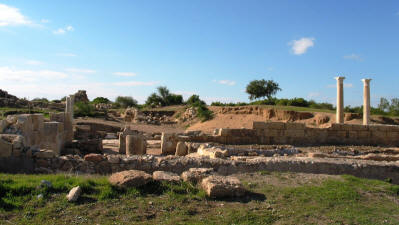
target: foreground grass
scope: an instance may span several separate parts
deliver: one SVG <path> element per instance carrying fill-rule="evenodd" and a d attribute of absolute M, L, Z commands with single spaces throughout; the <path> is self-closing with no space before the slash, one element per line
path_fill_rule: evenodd
<path fill-rule="evenodd" d="M 190 184 L 184 182 L 176 184 L 158 183 L 152 183 L 142 188 L 119 189 L 110 185 L 105 177 L 72 176 L 66 175 L 18 175 L 0 174 L 0 224 L 130 224 L 134 223 L 145 224 L 276 224 L 399 224 L 399 186 L 380 181 L 361 179 L 349 176 L 326 178 L 317 182 L 308 182 L 304 184 L 295 183 L 298 175 L 287 173 L 270 173 L 266 171 L 253 174 L 239 176 L 251 193 L 244 198 L 234 199 L 215 200 L 206 198 L 204 193 Z M 77 185 L 81 186 L 84 193 L 77 203 L 70 203 L 66 201 L 65 196 L 69 189 Z M 52 182 L 52 187 L 40 186 L 41 180 L 46 180 Z"/>

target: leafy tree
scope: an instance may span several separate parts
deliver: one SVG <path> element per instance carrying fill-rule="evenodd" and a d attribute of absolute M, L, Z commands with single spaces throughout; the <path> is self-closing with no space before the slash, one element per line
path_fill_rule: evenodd
<path fill-rule="evenodd" d="M 391 103 L 389 107 L 389 112 L 393 115 L 399 115 L 399 98 L 393 98 L 392 100 L 391 98 Z"/>
<path fill-rule="evenodd" d="M 170 96 L 170 92 L 168 88 L 165 86 L 159 86 L 157 89 L 159 97 L 161 97 L 162 101 L 164 106 L 169 105 L 168 97 Z"/>
<path fill-rule="evenodd" d="M 108 98 L 102 97 L 98 97 L 96 98 L 91 102 L 94 104 L 101 104 L 99 103 L 107 104 L 111 102 Z"/>
<path fill-rule="evenodd" d="M 206 103 L 202 101 L 199 97 L 199 95 L 194 95 L 190 96 L 186 102 L 187 105 L 192 105 L 196 103 L 197 102 L 202 102 L 200 103 L 204 104 Z"/>
<path fill-rule="evenodd" d="M 31 101 L 44 102 L 48 102 L 50 101 L 46 98 L 35 98 Z"/>
<path fill-rule="evenodd" d="M 152 93 L 147 99 L 145 103 L 147 105 L 151 107 L 156 107 L 161 106 L 163 101 L 162 98 L 155 93 Z"/>
<path fill-rule="evenodd" d="M 183 99 L 182 95 L 178 95 L 171 93 L 170 92 L 168 88 L 164 86 L 161 86 L 157 88 L 157 93 L 152 93 L 148 98 L 147 97 L 146 104 L 152 107 L 161 106 L 178 105 L 183 104 Z"/>
<path fill-rule="evenodd" d="M 390 105 L 388 100 L 385 98 L 380 98 L 380 101 L 378 107 L 381 111 L 385 111 L 385 112 L 389 110 Z"/>
<path fill-rule="evenodd" d="M 82 102 L 78 102 L 74 104 L 74 116 L 77 117 L 86 117 L 84 116 L 92 117 L 96 115 L 94 106 L 91 104 Z"/>
<path fill-rule="evenodd" d="M 277 83 L 272 80 L 267 80 L 261 79 L 263 80 L 254 80 L 249 83 L 246 88 L 246 93 L 250 94 L 249 99 L 252 100 L 260 98 L 264 98 L 271 99 L 277 92 L 281 90 L 278 83 Z"/>
<path fill-rule="evenodd" d="M 125 108 L 130 107 L 137 106 L 138 102 L 133 98 L 129 96 L 118 96 L 115 101 L 116 105 L 120 107 Z"/>

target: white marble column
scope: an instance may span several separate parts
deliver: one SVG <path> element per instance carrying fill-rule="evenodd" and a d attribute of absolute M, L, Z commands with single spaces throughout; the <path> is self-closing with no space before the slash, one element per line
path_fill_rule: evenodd
<path fill-rule="evenodd" d="M 370 83 L 371 79 L 362 79 L 363 85 L 364 83 L 363 92 L 363 125 L 368 125 L 370 121 Z"/>
<path fill-rule="evenodd" d="M 345 77 L 335 77 L 335 78 L 337 81 L 337 96 L 336 115 L 336 123 L 344 123 L 344 100 L 343 83 L 343 79 L 344 81 Z"/>

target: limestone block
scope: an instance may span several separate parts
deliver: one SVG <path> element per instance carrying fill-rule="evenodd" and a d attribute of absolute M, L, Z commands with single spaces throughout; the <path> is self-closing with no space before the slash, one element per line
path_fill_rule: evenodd
<path fill-rule="evenodd" d="M 119 153 L 122 154 L 126 154 L 126 136 L 128 135 L 137 134 L 138 132 L 134 130 L 131 130 L 130 127 L 125 127 L 123 131 L 119 133 Z"/>
<path fill-rule="evenodd" d="M 5 140 L 0 136 L 0 157 L 10 157 L 12 154 L 12 144 L 9 142 Z"/>
<path fill-rule="evenodd" d="M 285 126 L 287 130 L 304 130 L 306 126 L 304 125 L 306 124 L 300 123 L 286 123 Z"/>
<path fill-rule="evenodd" d="M 285 131 L 285 135 L 288 137 L 303 137 L 305 136 L 305 132 L 303 128 L 303 130 L 299 130 L 299 129 L 297 130 L 287 130 Z"/>
<path fill-rule="evenodd" d="M 285 130 L 279 129 L 273 129 L 267 128 L 269 129 L 265 129 L 265 133 L 262 135 L 267 136 L 274 136 L 272 137 L 284 136 L 285 134 Z"/>
<path fill-rule="evenodd" d="M 39 158 L 45 159 L 50 158 L 54 158 L 55 156 L 54 151 L 49 149 L 41 149 L 40 151 L 35 153 L 34 156 L 34 157 Z"/>
<path fill-rule="evenodd" d="M 178 142 L 176 147 L 176 151 L 175 155 L 178 156 L 183 156 L 187 155 L 188 151 L 188 147 L 185 142 Z"/>
<path fill-rule="evenodd" d="M 33 131 L 39 131 L 43 130 L 44 126 L 44 118 L 43 114 L 33 114 L 32 116 L 31 114 L 32 121 Z"/>
<path fill-rule="evenodd" d="M 126 154 L 127 156 L 136 155 L 141 155 L 146 154 L 146 141 L 144 136 L 139 134 L 135 134 L 133 135 L 127 135 L 126 138 Z"/>
<path fill-rule="evenodd" d="M 399 132 L 387 132 L 387 137 L 391 139 L 399 139 Z"/>
<path fill-rule="evenodd" d="M 355 131 L 366 131 L 370 128 L 369 127 L 368 125 L 355 124 L 350 125 L 352 126 L 352 130 Z"/>
<path fill-rule="evenodd" d="M 46 148 L 54 151 L 54 153 L 58 156 L 60 155 L 62 148 L 63 150 L 64 140 L 64 134 L 63 132 L 64 128 L 62 123 L 58 122 L 45 122 L 43 132 L 43 137 L 42 135 L 43 140 L 40 144 L 41 149 L 42 148 Z"/>
<path fill-rule="evenodd" d="M 263 129 L 267 128 L 266 122 L 254 121 L 253 124 L 253 129 Z"/>
<path fill-rule="evenodd" d="M 358 138 L 369 138 L 371 134 L 369 131 L 358 131 Z"/>
<path fill-rule="evenodd" d="M 369 130 L 372 131 L 388 131 L 389 127 L 390 126 L 385 125 L 375 124 L 376 125 L 372 124 L 374 125 L 369 125 Z"/>
<path fill-rule="evenodd" d="M 180 176 L 174 173 L 165 171 L 154 171 L 153 174 L 153 180 L 163 182 L 161 181 L 169 182 L 173 182 L 175 183 L 180 181 Z"/>
<path fill-rule="evenodd" d="M 349 138 L 352 139 L 357 139 L 358 137 L 358 132 L 356 131 L 349 131 Z"/>
<path fill-rule="evenodd" d="M 265 128 L 268 129 L 285 129 L 285 124 L 287 123 L 281 122 L 269 122 L 265 123 Z"/>
<path fill-rule="evenodd" d="M 213 198 L 230 197 L 239 197 L 245 195 L 246 191 L 245 189 L 238 178 L 230 176 L 225 177 L 223 176 L 217 176 L 213 175 L 202 180 L 200 187 L 203 188 L 208 196 Z"/>
<path fill-rule="evenodd" d="M 225 128 L 221 128 L 219 131 L 219 135 L 224 137 L 232 135 L 231 134 L 231 129 Z"/>
<path fill-rule="evenodd" d="M 161 153 L 164 155 L 170 155 L 170 154 L 174 155 L 176 150 L 177 142 L 178 142 L 177 138 L 175 134 L 165 133 L 163 131 L 161 139 Z"/>
<path fill-rule="evenodd" d="M 0 120 L 0 134 L 4 132 L 2 131 L 6 130 L 4 129 L 7 128 L 8 124 L 6 120 Z"/>

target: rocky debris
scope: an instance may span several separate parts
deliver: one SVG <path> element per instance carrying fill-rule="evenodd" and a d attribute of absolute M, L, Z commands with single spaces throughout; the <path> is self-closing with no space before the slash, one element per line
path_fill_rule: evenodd
<path fill-rule="evenodd" d="M 349 121 L 355 119 L 360 119 L 362 118 L 362 114 L 358 113 L 345 113 L 344 115 L 344 119 L 345 121 Z"/>
<path fill-rule="evenodd" d="M 188 154 L 192 153 L 196 153 L 198 149 L 203 143 L 189 142 L 185 142 L 187 146 L 187 150 Z"/>
<path fill-rule="evenodd" d="M 175 155 L 178 156 L 184 156 L 188 154 L 188 148 L 185 142 L 178 142 L 176 147 L 176 151 Z"/>
<path fill-rule="evenodd" d="M 67 200 L 70 202 L 76 202 L 80 196 L 82 192 L 82 190 L 80 186 L 78 186 L 73 188 L 69 191 L 68 195 L 66 195 Z"/>
<path fill-rule="evenodd" d="M 190 168 L 189 170 L 184 172 L 181 175 L 181 179 L 182 177 L 183 181 L 194 183 L 200 183 L 202 180 L 203 179 L 214 174 L 214 169 L 212 168 Z"/>
<path fill-rule="evenodd" d="M 197 151 L 198 155 L 208 157 L 212 159 L 217 158 L 223 158 L 228 157 L 228 152 L 227 150 L 220 147 L 209 147 L 205 144 L 204 144 L 200 146 Z"/>
<path fill-rule="evenodd" d="M 311 152 L 307 153 L 307 156 L 311 158 L 329 158 L 330 156 L 328 154 L 316 152 Z"/>
<path fill-rule="evenodd" d="M 78 92 L 74 94 L 74 101 L 75 103 L 80 102 L 88 103 L 89 101 L 88 96 L 87 98 L 87 94 L 85 90 L 78 90 Z"/>
<path fill-rule="evenodd" d="M 141 155 L 146 154 L 146 141 L 143 135 L 139 134 L 134 134 L 132 135 L 127 135 L 126 138 L 126 154 L 127 156 L 136 155 Z"/>
<path fill-rule="evenodd" d="M 179 182 L 180 180 L 180 176 L 176 174 L 171 172 L 161 171 L 156 171 L 154 172 L 153 173 L 153 180 L 160 181 L 175 182 Z"/>
<path fill-rule="evenodd" d="M 84 160 L 87 161 L 97 163 L 103 161 L 104 159 L 103 155 L 101 154 L 89 153 L 91 154 L 88 154 L 84 156 Z"/>
<path fill-rule="evenodd" d="M 316 125 L 320 125 L 328 123 L 330 121 L 330 117 L 328 115 L 322 114 L 316 114 L 316 115 L 313 120 Z"/>
<path fill-rule="evenodd" d="M 121 116 L 124 120 L 124 121 L 129 122 L 141 122 L 145 121 L 145 117 L 144 115 L 139 109 L 131 107 L 128 107 Z"/>
<path fill-rule="evenodd" d="M 222 176 L 212 175 L 202 180 L 201 185 L 201 186 L 205 191 L 208 196 L 212 198 L 236 197 L 240 197 L 244 195 L 245 195 L 246 191 L 245 189 L 238 178 L 231 176 Z"/>
<path fill-rule="evenodd" d="M 9 107 L 22 108 L 26 108 L 28 107 L 30 102 L 28 100 L 24 99 L 20 99 L 13 95 L 8 94 L 8 92 L 0 89 L 0 107 Z"/>
<path fill-rule="evenodd" d="M 99 104 L 95 104 L 95 106 L 96 110 L 101 111 L 105 111 L 111 109 L 113 107 L 112 103 L 97 103 Z"/>
<path fill-rule="evenodd" d="M 182 122 L 190 121 L 194 120 L 197 116 L 198 113 L 196 108 L 194 107 L 190 107 L 186 109 L 184 113 L 183 113 L 179 119 Z"/>
<path fill-rule="evenodd" d="M 384 161 L 399 161 L 399 155 L 394 155 L 380 154 L 368 153 L 370 154 L 364 155 L 356 156 L 356 158 L 364 160 Z"/>
<path fill-rule="evenodd" d="M 137 170 L 127 170 L 125 171 L 124 171 L 112 174 L 109 178 L 109 182 L 113 185 L 123 187 L 139 187 L 145 185 L 151 181 L 153 177 L 149 174 L 143 171 Z"/>

